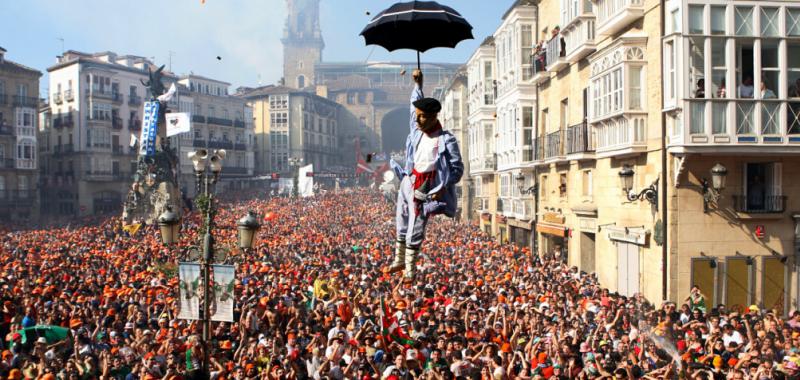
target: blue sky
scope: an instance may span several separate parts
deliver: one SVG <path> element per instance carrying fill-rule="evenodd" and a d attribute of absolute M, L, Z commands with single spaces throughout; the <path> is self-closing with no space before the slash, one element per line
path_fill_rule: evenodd
<path fill-rule="evenodd" d="M 203 6 L 200 0 L 148 0 L 130 1 L 108 0 L 0 0 L 0 14 L 6 16 L 0 26 L 0 45 L 6 49 L 8 59 L 36 68 L 46 74 L 46 68 L 52 65 L 62 50 L 62 37 L 64 48 L 88 52 L 107 51 L 153 57 L 158 64 L 168 64 L 171 50 L 173 71 L 182 74 L 191 72 L 231 82 L 234 87 L 275 83 L 282 75 L 282 50 L 280 40 L 286 16 L 285 0 L 207 0 Z M 374 15 L 395 2 L 391 0 L 322 0 L 321 10 L 323 35 L 326 45 L 323 55 L 325 61 L 415 60 L 415 53 L 410 51 L 388 52 L 382 48 L 366 47 L 358 34 L 371 17 L 366 15 L 367 10 Z M 445 0 L 441 2 L 454 7 L 474 25 L 475 40 L 462 42 L 456 49 L 435 49 L 423 55 L 423 61 L 463 63 L 486 36 L 492 34 L 512 0 Z M 42 89 L 47 89 L 46 75 L 42 80 Z"/>

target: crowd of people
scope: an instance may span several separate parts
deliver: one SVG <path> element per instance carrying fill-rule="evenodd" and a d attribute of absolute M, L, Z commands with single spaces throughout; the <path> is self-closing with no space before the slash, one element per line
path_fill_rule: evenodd
<path fill-rule="evenodd" d="M 706 304 L 702 291 L 695 288 L 684 302 L 654 305 L 639 295 L 628 299 L 602 288 L 595 277 L 553 258 L 534 254 L 526 248 L 497 243 L 474 226 L 439 217 L 430 222 L 415 283 L 404 286 L 399 275 L 384 275 L 380 270 L 391 259 L 394 240 L 393 208 L 374 190 L 347 190 L 310 198 L 230 199 L 219 204 L 215 231 L 217 248 L 237 264 L 235 322 L 213 323 L 207 351 L 212 379 L 355 379 L 359 380 L 456 379 L 799 379 L 800 313 L 785 316 L 753 306 L 743 315 Z M 162 246 L 156 227 L 144 227 L 132 235 L 121 228 L 117 217 L 83 226 L 2 232 L 0 291 L 2 299 L 0 379 L 202 379 L 203 345 L 199 321 L 178 320 L 178 289 L 175 266 L 198 241 L 199 217 L 190 213 L 183 218 L 180 243 L 175 247 Z M 264 218 L 254 250 L 245 254 L 235 248 L 236 219 L 253 209 Z M 67 335 L 33 337 L 23 332 L 41 326 L 59 326 Z"/>

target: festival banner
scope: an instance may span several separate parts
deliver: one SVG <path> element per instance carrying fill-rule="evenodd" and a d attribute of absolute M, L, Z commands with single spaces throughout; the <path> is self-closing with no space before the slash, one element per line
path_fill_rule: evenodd
<path fill-rule="evenodd" d="M 233 265 L 212 265 L 213 273 L 212 299 L 211 310 L 211 321 L 234 322 L 233 310 L 234 311 L 235 270 Z"/>
<path fill-rule="evenodd" d="M 201 266 L 197 263 L 179 263 L 179 287 L 180 309 L 178 318 L 188 320 L 200 320 L 200 301 L 202 297 L 201 292 Z"/>
<path fill-rule="evenodd" d="M 309 176 L 308 172 L 313 174 L 313 164 L 312 164 L 299 168 L 298 179 L 298 194 L 302 197 L 309 197 L 314 195 L 314 183 L 313 176 Z"/>
<path fill-rule="evenodd" d="M 141 134 L 139 139 L 140 145 L 139 155 L 150 156 L 155 154 L 156 147 L 157 125 L 160 103 L 157 101 L 149 101 L 144 104 Z"/>
<path fill-rule="evenodd" d="M 167 113 L 165 117 L 167 129 L 166 136 L 169 137 L 180 134 L 181 133 L 190 132 L 191 128 L 191 119 L 189 113 Z"/>

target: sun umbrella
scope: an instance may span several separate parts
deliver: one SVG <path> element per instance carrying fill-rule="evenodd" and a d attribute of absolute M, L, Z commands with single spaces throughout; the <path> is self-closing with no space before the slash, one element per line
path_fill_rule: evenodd
<path fill-rule="evenodd" d="M 50 325 L 36 325 L 31 327 L 25 328 L 18 331 L 21 336 L 21 343 L 25 344 L 29 341 L 34 341 L 40 337 L 44 337 L 47 341 L 48 344 L 64 340 L 69 336 L 69 329 L 63 327 Z"/>
<path fill-rule="evenodd" d="M 413 1 L 395 4 L 378 14 L 359 34 L 364 37 L 367 45 L 379 45 L 390 51 L 401 49 L 417 50 L 417 63 L 420 68 L 420 53 L 436 47 L 444 47 L 453 48 L 460 42 L 466 39 L 473 39 L 472 26 L 456 11 L 450 7 L 441 5 L 433 1 Z"/>

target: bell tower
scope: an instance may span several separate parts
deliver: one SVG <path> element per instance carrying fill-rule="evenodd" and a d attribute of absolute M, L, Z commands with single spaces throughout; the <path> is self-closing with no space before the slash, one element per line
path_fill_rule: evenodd
<path fill-rule="evenodd" d="M 320 0 L 287 0 L 288 15 L 282 40 L 284 50 L 283 72 L 286 87 L 301 89 L 316 85 L 315 70 L 315 65 L 322 61 L 322 52 L 324 45 L 320 25 Z"/>

